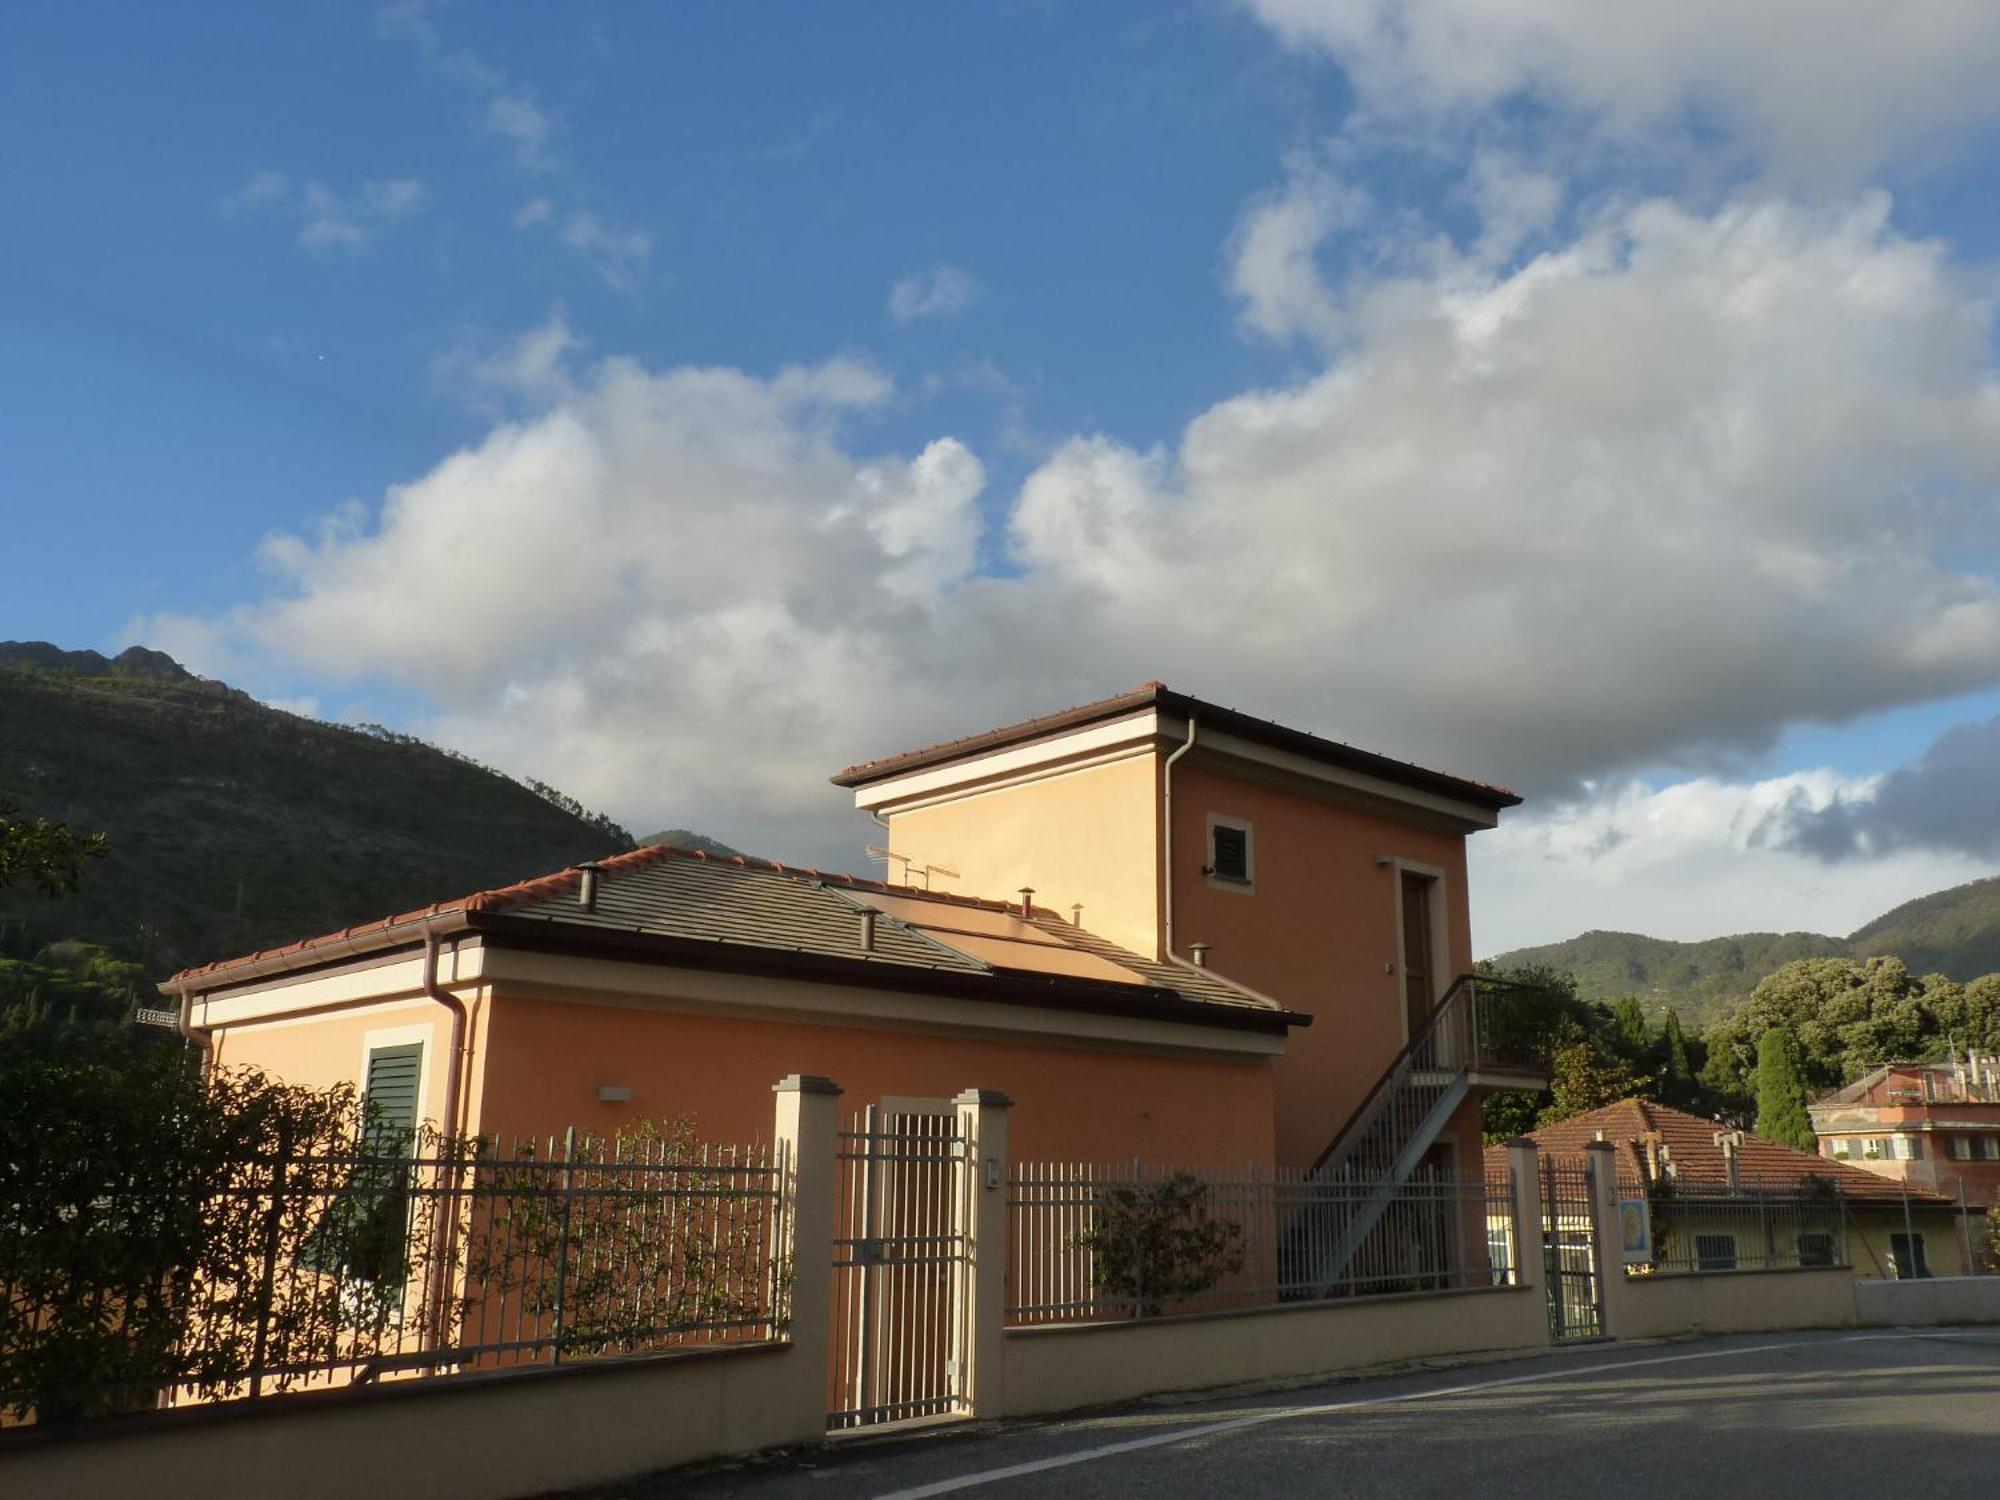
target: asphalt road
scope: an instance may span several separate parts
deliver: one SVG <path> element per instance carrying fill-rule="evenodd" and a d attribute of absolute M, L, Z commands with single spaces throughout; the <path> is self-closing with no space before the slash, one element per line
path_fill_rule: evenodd
<path fill-rule="evenodd" d="M 1754 1336 L 1639 1347 L 1591 1346 L 1544 1358 L 1480 1364 L 1244 1397 L 1141 1406 L 1092 1416 L 832 1447 L 799 1457 L 669 1474 L 595 1493 L 634 1500 L 814 1497 L 1016 1497 L 1332 1495 L 1551 1497 L 1697 1497 L 1701 1500 L 2000 1495 L 2000 1328 Z"/>

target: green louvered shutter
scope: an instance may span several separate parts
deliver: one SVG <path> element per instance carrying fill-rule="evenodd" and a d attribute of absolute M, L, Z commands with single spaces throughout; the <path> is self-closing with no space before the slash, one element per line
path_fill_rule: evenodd
<path fill-rule="evenodd" d="M 419 1111 L 419 1090 L 422 1068 L 423 1046 L 422 1042 L 374 1049 L 369 1054 L 365 1096 L 371 1150 L 382 1153 L 401 1152 L 414 1140 Z"/>

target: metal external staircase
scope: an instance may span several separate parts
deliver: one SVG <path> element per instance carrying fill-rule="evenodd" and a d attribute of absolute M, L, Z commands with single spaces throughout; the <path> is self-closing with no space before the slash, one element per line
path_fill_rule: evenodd
<path fill-rule="evenodd" d="M 1284 1279 L 1298 1297 L 1324 1297 L 1332 1291 L 1470 1091 L 1475 1074 L 1483 1070 L 1513 1074 L 1538 1072 L 1540 1061 L 1528 1055 L 1516 1002 L 1530 987 L 1473 974 L 1460 975 L 1311 1170 L 1284 1245 Z"/>

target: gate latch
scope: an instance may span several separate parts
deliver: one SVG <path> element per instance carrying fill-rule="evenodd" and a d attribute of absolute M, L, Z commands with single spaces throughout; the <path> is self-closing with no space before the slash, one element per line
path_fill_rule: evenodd
<path fill-rule="evenodd" d="M 879 1238 L 867 1238 L 858 1240 L 854 1243 L 853 1252 L 855 1263 L 864 1266 L 880 1264 L 884 1259 L 884 1241 Z"/>

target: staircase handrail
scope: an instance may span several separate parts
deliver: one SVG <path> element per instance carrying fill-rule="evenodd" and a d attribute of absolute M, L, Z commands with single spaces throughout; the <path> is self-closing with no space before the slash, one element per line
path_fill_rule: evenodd
<path fill-rule="evenodd" d="M 1531 983 L 1464 972 L 1455 979 L 1420 1026 L 1309 1169 L 1308 1177 L 1317 1177 L 1342 1145 L 1368 1124 L 1413 1069 L 1416 1058 L 1467 995 L 1472 1006 L 1471 1045 L 1462 1067 L 1470 1070 L 1480 1058 L 1477 1000 L 1480 989 L 1523 992 L 1539 988 Z"/>

